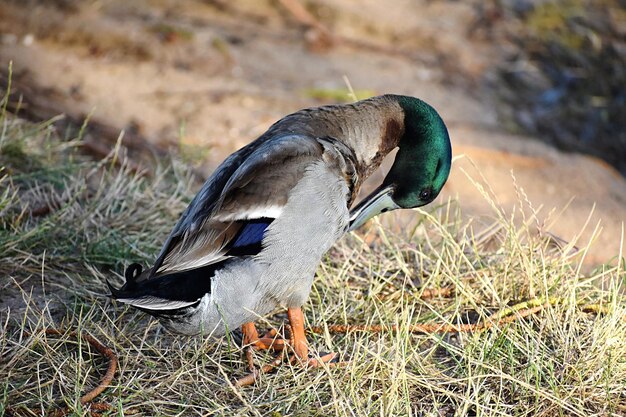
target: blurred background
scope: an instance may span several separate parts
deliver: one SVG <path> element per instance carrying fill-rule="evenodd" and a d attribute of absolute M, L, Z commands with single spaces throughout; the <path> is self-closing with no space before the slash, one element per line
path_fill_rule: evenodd
<path fill-rule="evenodd" d="M 457 200 L 463 214 L 479 225 L 488 225 L 497 214 L 485 193 L 508 215 L 521 209 L 538 215 L 532 222 L 537 231 L 585 246 L 591 238 L 596 240 L 585 260 L 589 265 L 614 260 L 620 250 L 626 207 L 626 2 L 618 0 L 494 0 L 490 1 L 414 0 L 379 1 L 373 0 L 39 0 L 0 0 L 0 90 L 12 89 L 10 108 L 23 118 L 42 121 L 64 113 L 65 117 L 54 123 L 70 137 L 89 118 L 83 150 L 97 158 L 108 154 L 124 130 L 122 146 L 133 164 L 149 170 L 154 157 L 176 155 L 195 167 L 199 180 L 210 173 L 227 155 L 254 139 L 282 116 L 304 107 L 350 101 L 384 93 L 417 95 L 437 108 L 449 127 L 456 157 L 453 172 L 440 201 Z M 413 219 L 394 219 L 400 226 Z"/>

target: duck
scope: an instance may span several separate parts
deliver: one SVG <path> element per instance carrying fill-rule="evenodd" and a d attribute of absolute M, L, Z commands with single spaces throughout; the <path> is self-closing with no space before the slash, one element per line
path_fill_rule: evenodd
<path fill-rule="evenodd" d="M 209 177 L 183 213 L 166 240 L 153 265 L 145 270 L 138 264 L 129 265 L 125 273 L 126 282 L 120 289 L 107 282 L 113 299 L 134 307 L 158 319 L 165 328 L 178 334 L 220 337 L 236 329 L 241 329 L 244 344 L 267 349 L 272 343 L 271 335 L 260 336 L 253 322 L 279 308 L 286 308 L 291 334 L 288 345 L 299 363 L 314 366 L 334 360 L 334 353 L 310 359 L 302 308 L 310 293 L 316 271 L 323 256 L 342 235 L 357 228 L 381 213 L 424 206 L 436 198 L 446 182 L 451 168 L 451 143 L 446 125 L 437 111 L 423 100 L 409 96 L 387 94 L 352 103 L 307 108 L 288 115 L 276 122 L 258 138 L 227 157 Z M 379 167 L 386 155 L 398 148 L 392 167 L 380 185 L 358 204 L 353 205 L 364 181 Z"/>

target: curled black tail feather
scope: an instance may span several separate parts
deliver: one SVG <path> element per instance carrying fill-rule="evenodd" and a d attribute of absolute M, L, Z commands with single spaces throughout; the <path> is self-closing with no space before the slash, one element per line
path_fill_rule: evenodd
<path fill-rule="evenodd" d="M 126 281 L 122 288 L 118 289 L 113 286 L 107 279 L 106 283 L 113 297 L 117 298 L 121 297 L 123 292 L 134 289 L 137 284 L 137 279 L 141 274 L 143 269 L 141 265 L 137 263 L 131 263 L 126 269 L 124 274 Z"/>
<path fill-rule="evenodd" d="M 125 273 L 125 277 L 126 281 L 125 288 L 129 289 L 133 288 L 136 284 L 137 277 L 141 274 L 143 269 L 141 265 L 137 263 L 132 263 L 126 268 Z"/>

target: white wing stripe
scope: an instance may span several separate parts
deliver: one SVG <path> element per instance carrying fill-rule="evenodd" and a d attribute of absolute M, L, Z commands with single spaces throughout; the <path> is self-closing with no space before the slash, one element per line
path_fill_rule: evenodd
<path fill-rule="evenodd" d="M 271 206 L 259 207 L 251 208 L 246 211 L 239 211 L 231 213 L 216 213 L 213 218 L 219 221 L 249 220 L 263 218 L 277 218 L 281 215 L 283 210 L 283 206 L 273 205 Z"/>

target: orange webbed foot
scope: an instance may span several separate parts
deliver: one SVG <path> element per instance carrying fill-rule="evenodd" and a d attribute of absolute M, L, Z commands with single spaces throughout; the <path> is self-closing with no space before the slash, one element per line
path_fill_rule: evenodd
<path fill-rule="evenodd" d="M 243 325 L 242 329 L 244 333 L 244 345 L 248 345 L 246 353 L 250 374 L 234 382 L 236 386 L 245 386 L 253 384 L 260 374 L 270 372 L 280 365 L 285 357 L 288 349 L 293 353 L 289 357 L 289 364 L 298 364 L 304 367 L 316 368 L 326 364 L 333 366 L 339 365 L 333 362 L 337 358 L 337 353 L 327 353 L 318 358 L 309 358 L 309 351 L 304 328 L 304 317 L 300 308 L 288 308 L 288 314 L 290 335 L 288 344 L 284 338 L 277 338 L 277 332 L 272 329 L 260 338 L 253 323 L 247 323 Z M 252 346 L 261 349 L 272 349 L 281 353 L 269 364 L 265 365 L 258 370 L 254 365 L 253 361 Z"/>

